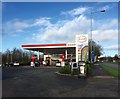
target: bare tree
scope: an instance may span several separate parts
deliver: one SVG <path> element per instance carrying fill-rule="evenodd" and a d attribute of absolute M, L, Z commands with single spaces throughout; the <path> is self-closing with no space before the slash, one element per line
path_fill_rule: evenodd
<path fill-rule="evenodd" d="M 10 51 L 8 48 L 3 54 L 2 52 L 2 62 L 3 64 L 8 63 L 8 64 L 11 63 L 18 62 L 22 65 L 25 65 L 29 63 L 31 59 L 30 56 L 30 52 L 24 51 L 22 49 L 12 48 L 14 49 Z"/>
<path fill-rule="evenodd" d="M 98 59 L 98 56 L 102 55 L 102 50 L 103 52 L 102 46 L 93 41 L 89 41 L 89 62 L 91 59 L 91 46 L 92 46 L 92 51 L 94 51 L 94 57 L 95 55 Z M 91 44 L 92 44 L 92 45 L 91 45 Z"/>

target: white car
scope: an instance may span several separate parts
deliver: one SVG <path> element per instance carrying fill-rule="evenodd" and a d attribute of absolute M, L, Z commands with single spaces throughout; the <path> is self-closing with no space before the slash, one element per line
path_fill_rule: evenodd
<path fill-rule="evenodd" d="M 61 66 L 61 64 L 62 63 L 58 62 L 57 61 L 56 66 Z"/>
<path fill-rule="evenodd" d="M 46 65 L 46 63 L 47 62 L 43 61 L 43 65 Z"/>
<path fill-rule="evenodd" d="M 13 63 L 14 66 L 18 66 L 21 65 L 17 62 Z"/>
<path fill-rule="evenodd" d="M 35 65 L 35 63 L 33 62 L 31 62 L 30 66 L 34 67 Z"/>
<path fill-rule="evenodd" d="M 114 59 L 113 62 L 116 62 Z"/>

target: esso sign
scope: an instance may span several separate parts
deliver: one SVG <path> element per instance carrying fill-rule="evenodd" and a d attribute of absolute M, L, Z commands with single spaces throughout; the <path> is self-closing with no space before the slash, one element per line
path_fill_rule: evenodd
<path fill-rule="evenodd" d="M 83 43 L 84 41 L 85 43 L 87 39 L 86 36 L 81 36 L 77 37 L 77 42 Z"/>

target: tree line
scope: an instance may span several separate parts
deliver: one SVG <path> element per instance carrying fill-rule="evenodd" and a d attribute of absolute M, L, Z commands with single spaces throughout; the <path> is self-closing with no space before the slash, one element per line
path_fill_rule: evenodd
<path fill-rule="evenodd" d="M 8 49 L 4 52 L 0 52 L 0 59 L 2 63 L 0 63 L 0 64 L 4 64 L 8 63 L 8 64 L 16 62 L 18 62 L 22 65 L 26 65 L 30 64 L 31 60 L 32 53 L 33 55 L 34 53 L 33 52 L 25 50 L 14 48 L 11 50 Z M 90 61 L 91 53 L 90 55 L 91 51 L 91 45 L 92 47 L 92 51 L 94 51 L 96 57 L 97 57 L 103 54 L 103 51 L 102 46 L 93 41 L 91 41 L 93 42 L 89 41 L 89 47 L 88 45 L 89 49 L 89 59 Z M 116 54 L 114 58 L 116 60 L 118 60 L 118 56 Z M 110 58 L 109 59 L 110 61 Z"/>
<path fill-rule="evenodd" d="M 4 53 L 1 53 L 2 59 L 2 64 L 4 64 L 8 63 L 8 64 L 16 62 L 20 63 L 21 65 L 25 65 L 29 64 L 31 60 L 31 56 L 33 53 L 29 51 L 25 51 L 21 49 L 13 48 L 13 50 L 11 50 L 7 49 Z"/>
<path fill-rule="evenodd" d="M 103 50 L 102 46 L 98 44 L 94 41 L 89 41 L 88 45 L 90 46 L 88 46 L 89 50 L 89 62 L 91 59 L 91 51 L 95 51 L 94 52 L 94 57 L 95 55 L 97 59 L 98 57 L 99 56 L 103 54 Z M 92 47 L 92 50 L 91 49 Z"/>
<path fill-rule="evenodd" d="M 113 57 L 109 56 L 105 56 L 100 58 L 101 61 L 111 62 L 115 61 L 116 62 L 120 62 L 119 55 L 117 54 L 116 53 Z"/>

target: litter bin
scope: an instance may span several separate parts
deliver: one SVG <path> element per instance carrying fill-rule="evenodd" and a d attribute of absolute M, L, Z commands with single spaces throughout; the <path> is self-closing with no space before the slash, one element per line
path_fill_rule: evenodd
<path fill-rule="evenodd" d="M 79 61 L 78 64 L 78 77 L 86 77 L 87 75 L 86 76 L 87 72 L 87 69 L 86 62 L 82 61 Z"/>

